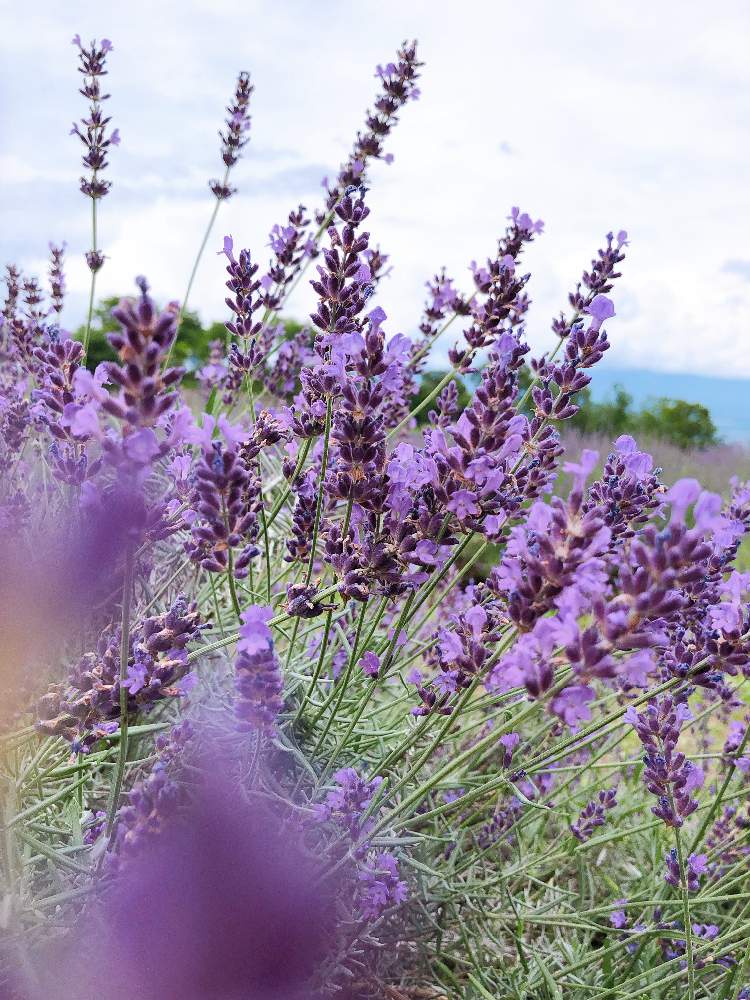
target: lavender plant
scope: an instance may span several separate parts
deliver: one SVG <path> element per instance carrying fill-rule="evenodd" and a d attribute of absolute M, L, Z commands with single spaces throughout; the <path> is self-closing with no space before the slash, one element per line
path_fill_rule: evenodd
<path fill-rule="evenodd" d="M 187 397 L 169 358 L 201 255 L 248 137 L 251 84 L 242 72 L 221 137 L 225 177 L 210 184 L 217 203 L 181 303 L 156 306 L 144 277 L 112 313 L 121 330 L 109 336 L 118 360 L 87 371 L 85 348 L 65 331 L 63 248 L 51 247 L 50 292 L 9 264 L 0 332 L 2 709 L 2 986 L 8 996 L 274 997 L 742 997 L 750 988 L 747 784 L 750 766 L 744 697 L 750 670 L 750 576 L 737 567 L 739 544 L 750 526 L 750 486 L 735 481 L 726 500 L 687 478 L 665 487 L 650 456 L 629 436 L 614 441 L 597 477 L 598 454 L 565 455 L 561 434 L 608 343 L 628 234 L 609 233 L 552 324 L 550 352 L 532 360 L 524 333 L 533 282 L 523 268 L 523 249 L 543 234 L 543 223 L 514 207 L 486 265 L 472 264 L 463 290 L 443 271 L 427 282 L 427 301 L 412 338 L 392 329 L 382 304 L 386 258 L 372 241 L 367 186 L 403 107 L 418 96 L 416 44 L 404 43 L 394 62 L 378 68 L 381 90 L 320 208 L 295 207 L 271 232 L 269 262 L 226 237 L 228 332 L 200 374 L 202 393 Z M 111 43 L 78 43 L 91 113 L 75 131 L 86 147 L 84 190 L 94 209 L 92 284 L 103 259 L 96 243 L 96 204 L 110 187 L 101 175 L 116 135 L 101 110 L 100 82 Z M 455 323 L 450 372 L 417 407 L 414 394 L 435 343 Z M 307 324 L 289 340 L 281 320 L 290 292 L 308 272 L 317 302 Z M 477 370 L 474 398 L 460 412 L 454 379 Z M 524 364 L 534 373 L 527 392 L 518 387 Z M 421 431 L 414 417 L 431 407 Z"/>

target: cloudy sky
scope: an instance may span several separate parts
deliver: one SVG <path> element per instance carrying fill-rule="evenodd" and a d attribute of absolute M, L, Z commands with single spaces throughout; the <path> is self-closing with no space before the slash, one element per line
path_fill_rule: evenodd
<path fill-rule="evenodd" d="M 238 69 L 250 69 L 255 83 L 252 142 L 233 177 L 241 192 L 221 210 L 211 249 L 218 249 L 224 232 L 265 259 L 268 229 L 300 201 L 313 208 L 320 200 L 320 180 L 343 160 L 375 90 L 374 65 L 387 61 L 404 38 L 418 37 L 424 65 L 420 101 L 407 107 L 389 146 L 395 163 L 372 170 L 370 231 L 395 268 L 379 295 L 392 331 L 412 332 L 419 318 L 426 279 L 444 263 L 460 288 L 470 288 L 467 264 L 492 252 L 511 205 L 545 219 L 546 232 L 526 255 L 534 304 L 528 331 L 534 348 L 549 344 L 549 321 L 608 230 L 628 229 L 632 244 L 615 297 L 618 317 L 611 325 L 610 365 L 750 377 L 750 185 L 747 181 L 750 156 L 750 5 L 744 0 L 709 5 L 695 0 L 632 0 L 608 5 L 572 0 L 498 0 L 460 4 L 452 0 L 316 0 L 133 0 L 123 3 L 42 0 L 29 7 L 0 0 L 0 257 L 41 273 L 49 239 L 68 241 L 70 297 L 65 319 L 73 327 L 82 318 L 88 278 L 81 257 L 89 242 L 87 202 L 77 190 L 79 149 L 68 128 L 83 111 L 70 36 L 112 38 L 109 109 L 123 139 L 111 158 L 112 193 L 102 203 L 100 235 L 108 260 L 99 278 L 102 294 L 127 292 L 135 274 L 145 273 L 161 299 L 180 298 L 212 204 L 205 180 L 220 173 L 217 130 Z M 206 320 L 224 318 L 221 258 L 207 252 L 191 301 Z M 309 295 L 304 289 L 289 310 L 301 318 L 308 311 Z"/>

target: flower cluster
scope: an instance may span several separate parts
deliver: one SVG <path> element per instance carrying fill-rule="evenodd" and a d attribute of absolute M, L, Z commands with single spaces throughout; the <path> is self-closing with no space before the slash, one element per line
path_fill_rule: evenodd
<path fill-rule="evenodd" d="M 708 871 L 707 855 L 691 853 L 685 862 L 684 882 L 680 870 L 680 866 L 677 849 L 672 848 L 666 857 L 666 872 L 664 879 L 668 884 L 678 887 L 684 884 L 688 891 L 695 892 L 700 888 L 700 876 Z"/>
<path fill-rule="evenodd" d="M 588 802 L 577 819 L 569 828 L 579 842 L 584 842 L 589 839 L 596 828 L 602 826 L 606 823 L 606 812 L 617 806 L 616 789 L 607 789 L 599 792 L 597 798 Z"/>
<path fill-rule="evenodd" d="M 236 715 L 242 730 L 265 732 L 272 730 L 283 707 L 283 680 L 274 649 L 271 630 L 267 624 L 273 613 L 271 608 L 254 605 L 247 608 L 242 614 L 237 658 L 235 664 Z"/>
<path fill-rule="evenodd" d="M 38 703 L 39 720 L 37 727 L 41 733 L 65 737 L 76 752 L 87 752 L 101 738 L 116 731 L 120 721 L 120 687 L 127 689 L 127 714 L 148 710 L 161 700 L 187 694 L 192 682 L 186 649 L 209 624 L 202 621 L 195 605 L 180 597 L 165 614 L 145 618 L 132 629 L 128 638 L 127 663 L 124 682 L 120 682 L 122 637 L 120 628 L 108 628 L 101 634 L 94 652 L 85 654 L 72 668 L 67 683 L 55 686 Z"/>
<path fill-rule="evenodd" d="M 104 114 L 101 103 L 111 96 L 102 92 L 101 78 L 107 74 L 106 59 L 113 46 L 109 39 L 104 39 L 98 44 L 94 39 L 87 48 L 82 43 L 79 35 L 75 35 L 72 42 L 79 50 L 79 71 L 84 77 L 80 93 L 90 102 L 89 117 L 82 119 L 81 123 L 74 123 L 70 132 L 80 139 L 86 150 L 83 160 L 83 166 L 90 171 L 90 176 L 81 180 L 81 192 L 92 199 L 99 199 L 108 193 L 112 183 L 99 176 L 106 168 L 108 151 L 111 146 L 120 144 L 119 130 L 108 131 L 111 118 Z"/>
<path fill-rule="evenodd" d="M 260 484 L 257 472 L 245 459 L 240 447 L 245 438 L 244 432 L 220 418 L 218 424 L 222 437 L 213 437 L 214 421 L 206 415 L 200 435 L 201 457 L 195 469 L 195 483 L 192 505 L 196 516 L 191 525 L 192 539 L 187 547 L 191 559 L 207 570 L 215 573 L 230 572 L 240 580 L 247 575 L 251 561 L 259 552 L 256 542 L 259 530 L 258 517 Z"/>
<path fill-rule="evenodd" d="M 79 138 L 84 147 L 83 165 L 90 173 L 80 179 L 80 191 L 94 202 L 94 214 L 96 210 L 96 202 L 109 192 L 112 183 L 101 176 L 109 164 L 107 158 L 111 147 L 119 145 L 120 141 L 119 129 L 109 129 L 111 118 L 105 114 L 102 104 L 110 95 L 102 92 L 102 77 L 107 74 L 106 63 L 107 55 L 114 48 L 107 38 L 98 43 L 94 40 L 86 48 L 77 34 L 71 41 L 79 50 L 79 71 L 84 78 L 79 92 L 90 102 L 88 116 L 72 126 L 71 133 Z M 89 269 L 94 276 L 101 268 L 105 258 L 96 244 L 96 231 L 94 227 L 92 248 L 85 255 Z"/>
<path fill-rule="evenodd" d="M 679 828 L 699 805 L 692 794 L 702 785 L 704 778 L 703 771 L 686 758 L 684 754 L 676 749 L 683 724 L 693 717 L 684 703 L 676 703 L 672 696 L 666 695 L 651 703 L 640 713 L 631 707 L 626 714 L 627 720 L 631 722 L 644 748 L 644 780 L 649 791 L 658 798 L 658 803 L 651 811 L 668 826 Z"/>
<path fill-rule="evenodd" d="M 417 59 L 415 42 L 404 42 L 397 54 L 396 62 L 376 67 L 376 75 L 382 83 L 382 90 L 375 99 L 373 110 L 367 112 L 365 130 L 358 134 L 351 154 L 340 170 L 335 182 L 331 185 L 324 181 L 327 196 L 326 207 L 330 213 L 348 186 L 361 184 L 365 179 L 367 167 L 371 160 L 384 159 L 390 163 L 393 157 L 383 153 L 383 143 L 397 122 L 399 110 L 410 100 L 418 100 L 419 90 L 416 83 L 421 65 Z M 322 214 L 318 221 L 324 221 Z"/>

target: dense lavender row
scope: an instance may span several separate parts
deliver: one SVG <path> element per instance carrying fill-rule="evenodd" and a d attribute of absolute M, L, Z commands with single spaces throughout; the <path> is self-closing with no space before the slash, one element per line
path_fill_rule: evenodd
<path fill-rule="evenodd" d="M 3 615 L 4 982 L 11 996 L 49 996 L 50 932 L 59 963 L 56 996 L 231 997 L 743 996 L 750 976 L 747 781 L 750 770 L 742 692 L 750 671 L 750 577 L 735 568 L 740 542 L 750 526 L 750 487 L 736 482 L 728 502 L 686 478 L 666 489 L 650 457 L 627 435 L 614 442 L 597 479 L 595 451 L 565 459 L 560 433 L 605 351 L 628 239 L 610 232 L 551 326 L 551 351 L 532 359 L 524 334 L 532 278 L 523 267 L 524 249 L 543 234 L 543 222 L 513 207 L 492 256 L 472 268 L 465 293 L 443 270 L 432 278 L 414 338 L 392 329 L 382 304 L 387 258 L 372 240 L 366 181 L 405 105 L 418 97 L 416 45 L 404 43 L 394 62 L 377 69 L 381 92 L 318 211 L 298 206 L 270 233 L 270 260 L 224 237 L 228 323 L 200 377 L 200 404 L 182 391 L 183 370 L 169 364 L 192 283 L 250 135 L 251 78 L 241 72 L 220 135 L 224 177 L 210 182 L 214 210 L 181 302 L 157 306 L 145 278 L 113 311 L 117 361 L 86 369 L 87 347 L 64 330 L 64 247 L 50 247 L 49 290 L 9 265 L 0 337 L 0 509 Z M 82 192 L 93 204 L 89 327 L 102 255 L 97 243 L 97 205 L 111 191 L 105 168 L 119 136 L 102 110 L 110 41 L 83 45 L 76 35 L 89 113 L 73 130 L 84 145 Z M 417 409 L 413 396 L 435 341 L 455 322 L 450 372 Z M 282 320 L 289 293 L 307 277 L 317 297 L 309 322 L 291 336 Z M 459 413 L 455 378 L 477 371 L 475 396 Z M 171 944 L 155 963 L 152 944 L 166 926 Z M 528 363 L 534 378 L 524 394 L 518 374 Z M 425 429 L 416 430 L 417 410 L 430 413 Z M 571 488 L 553 496 L 561 471 Z"/>

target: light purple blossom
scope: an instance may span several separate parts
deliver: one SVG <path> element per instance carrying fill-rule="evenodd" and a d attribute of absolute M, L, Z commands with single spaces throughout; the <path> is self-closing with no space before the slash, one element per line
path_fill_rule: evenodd
<path fill-rule="evenodd" d="M 399 879 L 398 863 L 392 854 L 383 852 L 378 854 L 362 868 L 359 875 L 362 885 L 360 901 L 363 918 L 374 921 L 388 908 L 399 904 L 407 898 L 408 890 L 406 883 Z"/>
<path fill-rule="evenodd" d="M 264 650 L 272 639 L 272 633 L 267 624 L 273 616 L 273 609 L 267 606 L 251 605 L 243 611 L 241 615 L 240 638 L 237 644 L 238 650 L 251 654 Z"/>
<path fill-rule="evenodd" d="M 377 678 L 380 670 L 381 664 L 379 656 L 374 651 L 366 651 L 358 662 L 360 668 L 367 677 Z"/>

